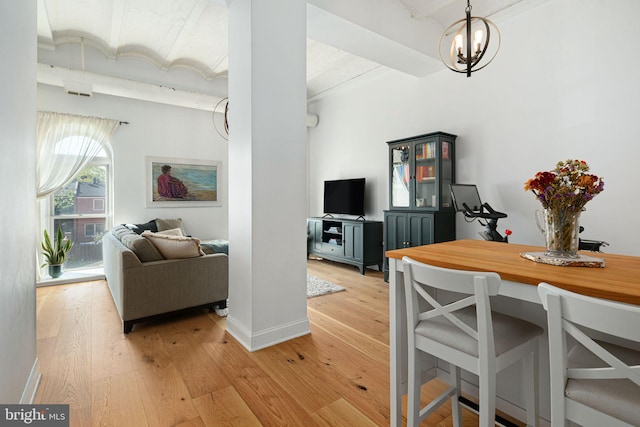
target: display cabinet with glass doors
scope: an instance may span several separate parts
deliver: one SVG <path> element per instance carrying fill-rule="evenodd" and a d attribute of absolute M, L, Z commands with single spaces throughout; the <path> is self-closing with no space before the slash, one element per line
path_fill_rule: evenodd
<path fill-rule="evenodd" d="M 389 209 L 412 209 L 435 211 L 454 211 L 448 184 L 454 183 L 455 172 L 454 168 L 455 144 L 456 135 L 440 132 L 389 142 L 390 186 L 390 198 Z"/>
<path fill-rule="evenodd" d="M 445 132 L 436 132 L 388 142 L 389 150 L 389 210 L 384 212 L 384 251 L 440 242 L 455 239 L 455 212 L 449 185 L 455 182 L 455 144 L 456 136 Z M 386 257 L 384 258 L 385 281 L 388 277 L 388 263 Z"/>

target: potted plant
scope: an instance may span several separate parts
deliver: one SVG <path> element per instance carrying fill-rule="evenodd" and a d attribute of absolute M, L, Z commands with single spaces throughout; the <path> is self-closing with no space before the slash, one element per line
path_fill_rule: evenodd
<path fill-rule="evenodd" d="M 45 257 L 46 261 L 41 267 L 48 265 L 49 267 L 49 275 L 53 278 L 59 277 L 62 273 L 63 269 L 62 269 L 64 262 L 65 262 L 69 252 L 73 246 L 73 242 L 63 236 L 62 228 L 58 228 L 57 235 L 53 244 L 46 229 L 44 231 L 44 239 L 42 243 L 42 252 Z"/>

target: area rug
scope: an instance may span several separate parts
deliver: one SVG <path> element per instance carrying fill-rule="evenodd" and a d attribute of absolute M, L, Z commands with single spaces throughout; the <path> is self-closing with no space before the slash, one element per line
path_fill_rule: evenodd
<path fill-rule="evenodd" d="M 309 274 L 307 274 L 307 298 L 310 298 L 327 294 L 337 292 L 344 291 L 345 288 L 332 283 Z"/>
<path fill-rule="evenodd" d="M 310 298 L 328 294 L 331 293 L 345 291 L 345 288 L 325 280 L 309 274 L 307 274 L 307 298 Z M 228 308 L 222 309 L 216 308 L 215 313 L 219 316 L 224 317 L 228 315 Z"/>

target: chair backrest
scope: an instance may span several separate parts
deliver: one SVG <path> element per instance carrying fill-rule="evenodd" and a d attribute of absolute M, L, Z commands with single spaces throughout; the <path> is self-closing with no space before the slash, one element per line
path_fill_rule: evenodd
<path fill-rule="evenodd" d="M 407 318 L 415 328 L 419 321 L 431 319 L 442 316 L 448 320 L 464 332 L 481 343 L 487 343 L 479 348 L 494 348 L 493 329 L 491 325 L 491 310 L 489 297 L 497 295 L 501 284 L 500 276 L 496 273 L 453 270 L 424 264 L 407 257 L 403 257 L 403 264 L 407 305 Z M 456 311 L 476 305 L 477 323 L 477 331 L 456 316 Z M 455 292 L 461 295 L 459 299 L 443 305 L 432 295 L 428 292 L 429 288 Z M 425 301 L 430 308 L 421 311 L 419 300 Z"/>
<path fill-rule="evenodd" d="M 538 291 L 544 307 L 548 314 L 548 329 L 551 351 L 550 355 L 552 367 L 552 377 L 584 379 L 604 379 L 627 378 L 640 386 L 640 366 L 629 366 L 592 338 L 594 331 L 640 344 L 640 306 L 625 304 L 581 295 L 558 288 L 546 283 L 539 283 Z M 609 367 L 566 369 L 567 346 L 566 341 L 567 333 L 605 363 Z"/>

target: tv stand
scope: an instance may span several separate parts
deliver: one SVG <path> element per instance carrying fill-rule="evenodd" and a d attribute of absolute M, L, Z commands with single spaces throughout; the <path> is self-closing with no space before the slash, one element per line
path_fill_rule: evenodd
<path fill-rule="evenodd" d="M 365 267 L 372 265 L 377 265 L 379 270 L 382 271 L 383 255 L 383 223 L 379 221 L 369 221 L 362 219 L 354 219 L 328 218 L 326 216 L 321 218 L 315 217 L 307 219 L 308 237 L 308 244 L 307 255 L 312 254 L 325 259 L 357 266 L 361 274 L 365 275 Z"/>

